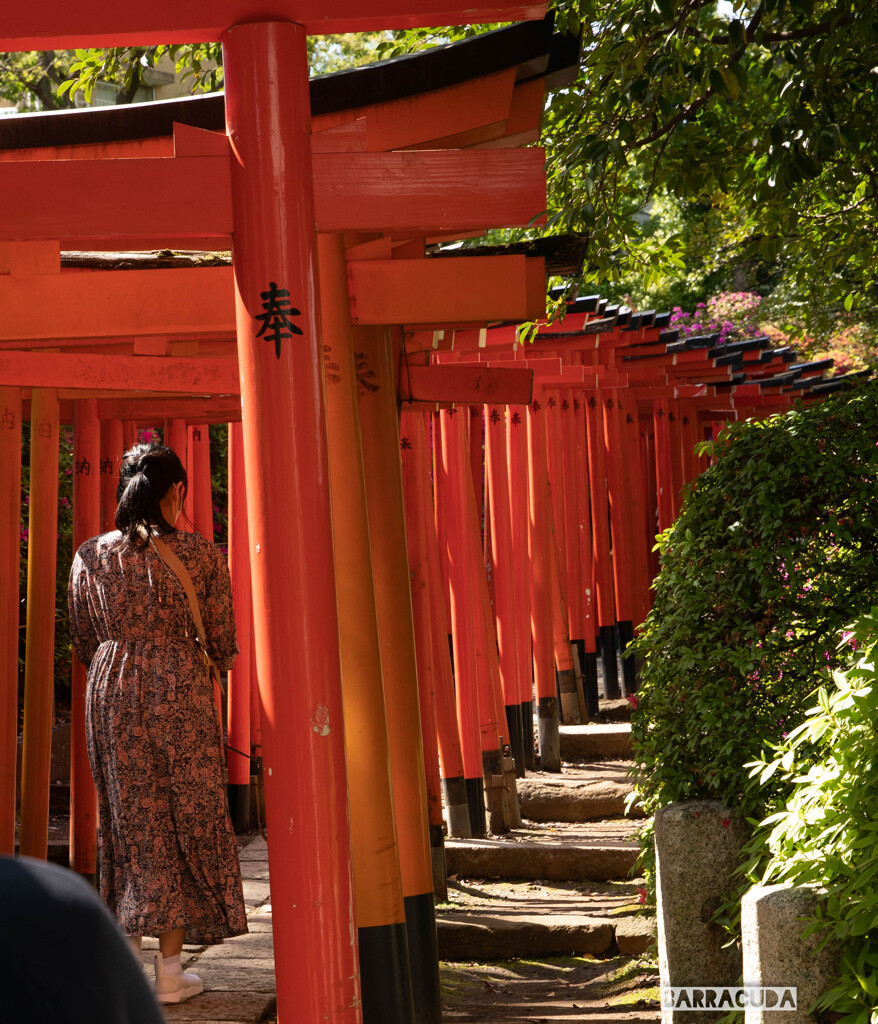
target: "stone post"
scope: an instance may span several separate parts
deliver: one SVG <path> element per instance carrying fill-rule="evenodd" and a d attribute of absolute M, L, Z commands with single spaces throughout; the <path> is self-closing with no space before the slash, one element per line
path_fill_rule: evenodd
<path fill-rule="evenodd" d="M 655 836 L 657 871 L 659 962 L 662 988 L 739 986 L 742 966 L 740 950 L 734 946 L 723 948 L 726 933 L 711 920 L 723 897 L 732 888 L 732 876 L 740 861 L 740 850 L 748 835 L 747 824 L 733 817 L 731 809 L 716 801 L 684 801 L 661 808 L 655 816 Z M 662 1024 L 714 1024 L 727 1010 L 714 1011 L 678 1010 L 662 1005 Z"/>
<path fill-rule="evenodd" d="M 745 1024 L 804 1024 L 818 1019 L 811 1009 L 816 999 L 837 980 L 839 973 L 839 949 L 832 941 L 818 951 L 822 936 L 820 932 L 801 938 L 807 922 L 816 916 L 821 890 L 815 886 L 782 885 L 755 886 L 746 893 L 742 901 L 743 975 L 746 986 L 795 988 L 797 1009 L 780 1011 L 748 1006 L 745 1015 Z"/>

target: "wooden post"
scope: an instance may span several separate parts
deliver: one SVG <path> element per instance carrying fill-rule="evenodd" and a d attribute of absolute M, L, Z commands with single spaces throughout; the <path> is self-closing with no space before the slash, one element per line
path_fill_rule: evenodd
<path fill-rule="evenodd" d="M 520 690 L 519 695 L 521 710 L 525 769 L 535 771 L 533 667 L 531 637 L 530 570 L 528 548 L 529 523 L 528 496 L 527 409 L 523 406 L 510 406 L 508 410 L 507 451 L 507 468 L 509 477 L 511 530 L 513 541 L 513 565 L 517 603 L 516 620 L 516 647 Z"/>
<path fill-rule="evenodd" d="M 86 689 L 87 669 L 74 654 L 72 662 L 71 698 L 70 835 L 70 867 L 94 882 L 96 877 L 96 836 L 98 824 L 97 796 L 88 758 L 86 742 Z M 100 428 L 96 399 L 81 399 L 74 404 L 73 447 L 73 546 L 74 553 L 82 543 L 100 532 L 101 481 L 99 473 L 100 453 Z"/>
<path fill-rule="evenodd" d="M 248 828 L 251 818 L 250 801 L 251 749 L 251 689 L 253 682 L 251 667 L 252 620 L 252 593 L 250 573 L 250 552 L 247 520 L 245 474 L 243 462 L 243 434 L 240 422 L 228 424 L 228 501 L 229 543 L 228 557 L 233 594 L 233 601 L 240 653 L 233 668 L 228 674 L 228 749 L 227 753 L 229 809 L 236 831 Z"/>
<path fill-rule="evenodd" d="M 462 748 L 458 724 L 455 692 L 448 639 L 450 634 L 447 617 L 438 538 L 435 527 L 431 474 L 431 460 L 428 454 L 427 428 L 431 420 L 430 413 L 424 413 L 415 437 L 423 439 L 423 456 L 416 463 L 418 473 L 420 514 L 425 523 L 421 538 L 426 547 L 426 563 L 429 606 L 426 610 L 431 620 L 431 643 L 437 734 L 446 825 L 450 836 L 460 838 L 472 838 Z M 438 445 L 438 439 L 434 434 L 433 445 Z"/>
<path fill-rule="evenodd" d="M 535 690 L 537 698 L 541 768 L 545 771 L 561 771 L 558 703 L 554 668 L 551 511 L 547 467 L 547 443 L 544 410 L 539 397 L 527 409 L 529 523 L 529 549 L 531 572 L 531 625 Z"/>
<path fill-rule="evenodd" d="M 99 466 L 101 489 L 101 532 L 109 532 L 115 530 L 115 514 L 117 503 L 116 497 L 119 479 L 119 471 L 124 450 L 122 420 L 101 420 L 100 445 L 100 462 Z"/>
<path fill-rule="evenodd" d="M 0 855 L 13 855 L 15 838 L 16 772 L 17 748 L 19 656 L 19 613 L 20 543 L 22 408 L 20 388 L 0 387 L 0 479 L 3 483 L 0 489 Z"/>
<path fill-rule="evenodd" d="M 279 1018 L 354 1023 L 361 1018 L 347 804 L 342 705 L 318 301 L 306 36 L 300 24 L 267 22 L 237 25 L 223 33 L 226 115 L 231 152 L 235 290 L 253 598 L 274 917 L 274 938 Z"/>
<path fill-rule="evenodd" d="M 400 457 L 400 442 L 393 348 L 389 329 L 361 327 L 354 330 L 358 377 L 374 371 L 373 388 L 363 388 L 359 398 L 369 524 L 383 676 L 384 680 L 397 832 L 416 1019 L 438 1023 L 441 1017 L 438 958 L 421 724 Z"/>
<path fill-rule="evenodd" d="M 616 651 L 615 623 L 616 619 L 608 513 L 608 497 L 606 463 L 603 435 L 600 391 L 585 391 L 585 397 L 592 534 L 592 549 L 596 597 L 597 619 L 601 641 L 605 697 L 612 699 L 620 697 Z"/>
<path fill-rule="evenodd" d="M 400 419 L 400 446 L 406 516 L 406 531 L 411 579 L 412 604 L 423 743 L 434 898 L 440 902 L 447 900 L 447 885 L 444 844 L 442 799 L 435 691 L 435 678 L 432 612 L 430 596 L 429 547 L 426 532 L 433 529 L 432 507 L 423 500 L 423 470 L 428 464 L 427 444 L 422 413 L 402 412 Z"/>
<path fill-rule="evenodd" d="M 27 609 L 20 840 L 20 854 L 45 860 L 47 855 L 52 723 L 54 703 L 54 651 L 56 600 L 58 472 L 59 468 L 59 407 L 56 390 L 34 388 L 31 396 L 30 494 L 28 531 Z"/>
<path fill-rule="evenodd" d="M 506 409 L 502 406 L 485 406 L 485 441 L 487 480 L 489 492 L 490 530 L 494 572 L 495 618 L 501 680 L 510 746 L 519 778 L 525 775 L 524 729 L 521 702 L 520 662 L 516 640 L 517 608 L 508 470 L 506 456 Z"/>
<path fill-rule="evenodd" d="M 339 621 L 356 916 L 362 978 L 364 1022 L 407 1024 L 415 1019 L 390 769 L 391 763 L 372 563 L 363 453 L 357 401 L 357 380 L 349 308 L 343 237 L 319 235 L 321 304 L 326 378 L 326 394 L 334 547 L 338 566 L 343 567 L 336 580 Z"/>
<path fill-rule="evenodd" d="M 214 538 L 212 482 L 211 475 L 209 430 L 207 423 L 187 427 L 187 456 L 189 483 L 188 494 L 189 517 L 193 530 L 212 542 Z"/>

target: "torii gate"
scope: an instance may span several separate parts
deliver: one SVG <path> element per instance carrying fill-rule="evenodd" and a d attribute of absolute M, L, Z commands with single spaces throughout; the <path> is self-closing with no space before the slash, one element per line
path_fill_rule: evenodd
<path fill-rule="evenodd" d="M 494 4 L 474 10 L 426 0 L 376 2 L 368 11 L 340 0 L 333 11 L 312 1 L 303 6 L 279 2 L 266 11 L 241 0 L 178 5 L 166 0 L 142 9 L 113 9 L 92 0 L 84 7 L 19 8 L 5 16 L 0 50 L 19 50 L 222 40 L 230 162 L 231 218 L 226 228 L 234 234 L 234 269 L 256 637 L 263 694 L 266 801 L 275 808 L 272 850 L 279 1016 L 283 1019 L 358 1021 L 360 992 L 349 866 L 335 851 L 348 845 L 339 663 L 316 269 L 315 192 L 311 156 L 306 34 L 539 18 L 546 12 L 543 4 Z M 317 855 L 302 849 L 294 834 L 304 827 L 324 840 Z"/>

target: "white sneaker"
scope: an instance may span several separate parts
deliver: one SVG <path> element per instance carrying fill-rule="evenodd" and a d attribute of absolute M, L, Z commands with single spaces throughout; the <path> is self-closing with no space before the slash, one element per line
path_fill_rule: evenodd
<path fill-rule="evenodd" d="M 203 992 L 203 983 L 197 975 L 185 973 L 165 973 L 163 957 L 161 953 L 155 953 L 155 991 L 158 1002 L 162 1004 L 172 1004 L 184 1002 L 190 998 Z"/>

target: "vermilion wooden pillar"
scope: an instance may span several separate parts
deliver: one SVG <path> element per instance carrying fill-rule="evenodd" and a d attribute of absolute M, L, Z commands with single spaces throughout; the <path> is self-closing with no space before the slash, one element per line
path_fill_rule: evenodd
<path fill-rule="evenodd" d="M 100 463 L 99 467 L 101 486 L 101 532 L 108 532 L 115 530 L 115 514 L 117 503 L 117 492 L 121 459 L 124 452 L 122 422 L 118 420 L 102 420 L 100 431 Z"/>
<path fill-rule="evenodd" d="M 362 435 L 370 536 L 382 666 L 386 702 L 397 831 L 416 1020 L 438 1023 L 442 1019 L 431 861 L 417 673 L 400 456 L 400 443 L 394 351 L 388 328 L 355 328 L 354 343 L 365 371 L 373 370 L 375 389 L 363 389 L 358 400 Z"/>
<path fill-rule="evenodd" d="M 344 246 L 341 236 L 319 236 L 322 326 L 326 364 L 326 394 L 334 543 L 337 564 L 343 568 L 336 581 L 339 619 L 356 916 L 363 991 L 363 1013 L 365 1024 L 407 1024 L 415 1019 L 391 776 L 391 763 L 372 563 L 363 452 L 357 401 L 357 380 L 350 319 Z"/>
<path fill-rule="evenodd" d="M 573 442 L 570 454 L 574 465 L 575 505 L 577 519 L 582 606 L 581 635 L 578 639 L 584 691 L 589 717 L 598 713 L 598 687 L 596 646 L 597 628 L 595 582 L 589 487 L 589 469 L 585 404 L 585 397 L 583 391 L 575 390 L 572 398 Z"/>
<path fill-rule="evenodd" d="M 553 642 L 561 718 L 566 724 L 581 724 L 581 718 L 570 641 L 571 635 L 569 613 L 570 604 L 566 553 L 568 548 L 567 525 L 565 514 L 567 479 L 564 470 L 564 461 L 560 398 L 557 389 L 546 390 L 544 408 L 547 433 L 547 452 L 550 498 L 549 508 L 552 558 L 553 618 Z"/>
<path fill-rule="evenodd" d="M 226 118 L 231 147 L 234 266 L 253 599 L 274 916 L 274 935 L 279 1019 L 285 1020 L 359 1022 L 360 989 L 353 902 L 337 620 L 317 286 L 306 35 L 301 25 L 264 22 L 234 26 L 223 34 Z"/>
<path fill-rule="evenodd" d="M 501 406 L 485 406 L 485 447 L 487 480 L 489 496 L 490 533 L 494 572 L 495 618 L 500 670 L 510 747 L 519 777 L 525 774 L 524 728 L 521 700 L 520 665 L 516 640 L 517 608 L 508 472 L 506 456 L 506 408 Z"/>
<path fill-rule="evenodd" d="M 187 457 L 189 481 L 187 505 L 194 532 L 199 533 L 212 542 L 214 538 L 213 519 L 213 508 L 209 430 L 206 424 L 188 426 L 187 434 Z"/>
<path fill-rule="evenodd" d="M 447 882 L 445 864 L 441 778 L 440 774 L 436 708 L 432 610 L 430 595 L 429 550 L 426 535 L 428 529 L 433 530 L 432 508 L 423 500 L 422 467 L 428 463 L 422 413 L 403 412 L 400 417 L 400 446 L 406 516 L 406 532 L 411 580 L 412 607 L 415 638 L 424 758 L 434 896 L 440 902 L 447 900 Z"/>
<path fill-rule="evenodd" d="M 436 717 L 445 817 L 449 835 L 456 838 L 472 837 L 460 734 L 458 730 L 456 702 L 448 640 L 450 633 L 447 617 L 438 538 L 436 534 L 432 490 L 430 449 L 428 441 L 431 414 L 420 414 L 413 444 L 417 458 L 415 463 L 419 485 L 419 517 L 424 519 L 424 527 L 419 536 L 426 547 L 426 560 L 429 606 L 426 610 L 431 620 L 431 644 Z M 434 464 L 441 466 L 441 456 Z M 439 439 L 433 436 L 434 447 Z"/>
<path fill-rule="evenodd" d="M 633 635 L 634 602 L 633 591 L 634 574 L 633 567 L 633 538 L 630 531 L 631 512 L 628 479 L 629 466 L 636 465 L 637 452 L 627 450 L 620 424 L 619 394 L 617 389 L 610 389 L 603 394 L 603 420 L 607 474 L 607 490 L 609 501 L 613 575 L 615 590 L 616 624 L 619 646 L 623 654 Z M 633 661 L 622 658 L 623 696 L 633 692 L 636 687 Z"/>
<path fill-rule="evenodd" d="M 47 855 L 52 719 L 54 703 L 54 659 L 59 442 L 59 407 L 56 389 L 34 389 L 31 395 L 30 489 L 28 548 L 26 644 L 20 835 L 20 854 L 45 860 Z"/>
<path fill-rule="evenodd" d="M 21 393 L 19 388 L 0 387 L 0 529 L 0 855 L 12 855 L 14 851 L 15 821 L 15 795 L 18 711 L 20 528 L 22 430 L 21 425 Z"/>
<path fill-rule="evenodd" d="M 229 809 L 237 831 L 250 827 L 251 727 L 251 689 L 253 682 L 251 667 L 252 617 L 252 593 L 250 573 L 250 551 L 247 518 L 242 425 L 238 422 L 228 424 L 228 539 L 228 557 L 233 595 L 233 601 L 240 653 L 227 679 L 228 705 L 228 747 L 227 756 Z"/>
<path fill-rule="evenodd" d="M 545 415 L 540 398 L 536 399 L 527 410 L 529 521 L 529 549 L 531 572 L 531 626 L 535 690 L 537 698 L 541 768 L 545 771 L 560 771 L 559 720 L 554 667 L 551 510 L 548 484 Z"/>
<path fill-rule="evenodd" d="M 122 439 L 123 443 L 123 449 L 126 451 L 135 446 L 138 438 L 138 429 L 136 421 L 128 420 L 122 420 L 123 435 Z"/>
<path fill-rule="evenodd" d="M 86 749 L 85 701 L 87 668 L 74 655 L 72 665 L 71 697 L 70 838 L 70 867 L 94 881 L 96 874 L 96 835 L 98 823 L 97 796 Z M 73 447 L 73 547 L 74 553 L 82 543 L 100 532 L 100 428 L 96 399 L 81 399 L 74 404 Z"/>
<path fill-rule="evenodd" d="M 507 466 L 509 478 L 511 531 L 513 542 L 513 565 L 517 603 L 516 620 L 516 646 L 520 690 L 519 699 L 521 705 L 525 768 L 535 770 L 535 751 L 533 721 L 533 670 L 531 637 L 530 574 L 528 549 L 529 523 L 528 494 L 527 419 L 526 406 L 509 406 L 508 411 L 507 450 Z"/>
<path fill-rule="evenodd" d="M 608 512 L 608 489 L 600 392 L 586 391 L 585 397 L 592 533 L 592 550 L 596 597 L 597 620 L 601 639 L 605 697 L 613 699 L 620 696 L 616 650 L 616 618 Z"/>
<path fill-rule="evenodd" d="M 476 607 L 466 531 L 462 528 L 466 511 L 466 491 L 464 487 L 468 467 L 465 425 L 459 410 L 451 409 L 436 415 L 434 426 L 438 423 L 441 448 L 440 470 L 435 478 L 437 519 L 445 523 L 447 571 L 451 601 L 451 620 L 458 726 L 460 734 L 472 834 L 484 837 L 486 829 L 479 723 L 478 675 L 476 660 Z"/>
<path fill-rule="evenodd" d="M 658 509 L 658 531 L 663 532 L 673 524 L 675 516 L 673 457 L 671 446 L 671 436 L 669 418 L 670 406 L 667 400 L 662 399 L 655 402 L 653 407 L 655 448 L 656 482 Z"/>

